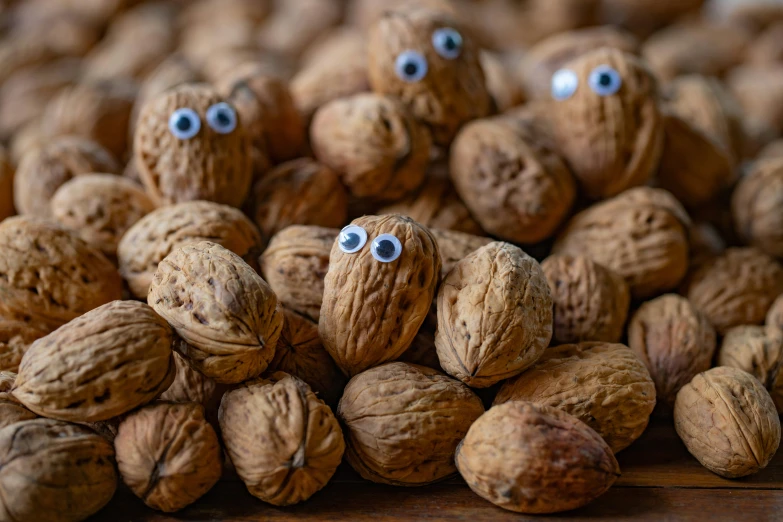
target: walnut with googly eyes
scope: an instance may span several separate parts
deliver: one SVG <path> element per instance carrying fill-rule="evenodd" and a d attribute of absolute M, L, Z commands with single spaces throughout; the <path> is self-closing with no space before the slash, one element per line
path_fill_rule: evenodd
<path fill-rule="evenodd" d="M 134 140 L 135 159 L 145 188 L 157 203 L 167 205 L 185 201 L 204 200 L 236 206 L 243 203 L 250 187 L 252 172 L 250 140 L 233 107 L 209 86 L 198 84 L 184 84 L 167 91 L 148 101 L 143 108 L 137 124 Z"/>
<path fill-rule="evenodd" d="M 324 283 L 324 293 L 319 322 L 319 332 L 324 346 L 344 373 L 351 376 L 367 369 L 398 358 L 410 345 L 427 315 L 434 296 L 441 268 L 441 259 L 436 241 L 427 229 L 409 218 L 398 215 L 365 216 L 355 220 L 341 231 L 332 248 L 329 267 Z"/>

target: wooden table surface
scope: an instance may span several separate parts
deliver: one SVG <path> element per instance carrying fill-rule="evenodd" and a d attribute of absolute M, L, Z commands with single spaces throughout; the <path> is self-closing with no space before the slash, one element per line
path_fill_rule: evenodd
<path fill-rule="evenodd" d="M 778 453 L 768 467 L 755 475 L 737 480 L 724 479 L 707 471 L 689 454 L 676 435 L 669 420 L 656 420 L 636 443 L 618 455 L 622 475 L 611 490 L 587 507 L 563 514 L 538 517 L 521 515 L 497 508 L 474 494 L 457 478 L 435 485 L 418 488 L 403 488 L 378 485 L 363 481 L 350 468 L 340 469 L 329 485 L 303 504 L 288 508 L 275 508 L 252 497 L 237 479 L 223 480 L 208 494 L 193 505 L 172 516 L 149 510 L 125 488 L 120 489 L 111 504 L 90 520 L 95 522 L 232 521 L 320 521 L 343 520 L 405 521 L 410 520 L 439 521 L 510 521 L 543 520 L 553 522 L 568 520 L 663 521 L 689 520 L 710 522 L 717 521 L 783 521 L 783 451 Z"/>

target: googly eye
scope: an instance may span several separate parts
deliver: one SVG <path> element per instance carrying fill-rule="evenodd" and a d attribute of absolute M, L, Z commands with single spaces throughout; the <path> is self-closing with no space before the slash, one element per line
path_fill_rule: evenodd
<path fill-rule="evenodd" d="M 426 58 L 421 54 L 415 51 L 408 50 L 397 56 L 395 63 L 395 71 L 398 77 L 404 81 L 411 83 L 419 82 L 425 77 L 428 71 L 428 64 Z"/>
<path fill-rule="evenodd" d="M 386 263 L 391 262 L 399 258 L 402 252 L 402 246 L 399 240 L 394 236 L 390 234 L 382 234 L 373 240 L 371 247 L 371 253 L 376 260 Z"/>
<path fill-rule="evenodd" d="M 174 111 L 169 118 L 169 130 L 175 137 L 181 140 L 186 140 L 195 136 L 199 131 L 201 127 L 201 121 L 197 113 L 193 110 L 189 108 L 181 108 Z"/>
<path fill-rule="evenodd" d="M 609 96 L 618 92 L 622 85 L 622 79 L 619 73 L 614 69 L 607 65 L 601 65 L 592 70 L 588 79 L 589 86 L 595 93 L 601 96 Z"/>
<path fill-rule="evenodd" d="M 441 28 L 433 32 L 432 39 L 432 43 L 437 53 L 444 58 L 451 60 L 457 58 L 461 53 L 463 42 L 461 34 L 453 28 Z"/>
<path fill-rule="evenodd" d="M 579 83 L 578 76 L 572 70 L 566 69 L 561 69 L 553 74 L 551 81 L 551 92 L 554 99 L 560 101 L 570 98 L 577 90 Z"/>
<path fill-rule="evenodd" d="M 220 102 L 209 107 L 206 113 L 207 124 L 216 132 L 222 134 L 227 134 L 232 132 L 237 126 L 237 118 L 235 110 L 228 104 L 224 102 Z"/>
<path fill-rule="evenodd" d="M 355 225 L 348 225 L 342 229 L 338 237 L 338 243 L 341 250 L 346 253 L 354 253 L 360 250 L 367 243 L 367 232 L 362 228 Z"/>

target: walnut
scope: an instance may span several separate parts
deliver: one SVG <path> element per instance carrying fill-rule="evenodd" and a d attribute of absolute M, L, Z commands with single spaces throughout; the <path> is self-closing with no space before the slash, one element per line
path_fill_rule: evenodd
<path fill-rule="evenodd" d="M 16 379 L 16 373 L 9 371 L 0 371 L 0 393 L 5 392 L 10 392 L 12 389 Z"/>
<path fill-rule="evenodd" d="M 647 36 L 655 30 L 689 14 L 697 13 L 706 0 L 604 0 L 603 5 L 603 12 L 608 22 L 628 28 L 636 34 Z"/>
<path fill-rule="evenodd" d="M 346 457 L 350 465 L 364 478 L 374 482 L 404 486 L 419 486 L 439 481 L 455 473 L 454 452 L 472 423 L 485 412 L 481 401 L 467 386 L 433 369 L 396 361 L 366 371 L 354 377 L 348 384 L 340 401 L 337 412 L 346 430 Z"/>
<path fill-rule="evenodd" d="M 150 286 L 148 302 L 172 327 L 186 343 L 177 345 L 193 367 L 205 375 L 220 383 L 237 383 L 256 377 L 264 371 L 273 357 L 283 323 L 283 316 L 275 295 L 263 279 L 237 255 L 217 244 L 204 241 L 177 248 L 161 261 Z"/>
<path fill-rule="evenodd" d="M 607 491 L 620 474 L 620 469 L 612 450 L 595 431 L 574 417 L 554 408 L 523 402 L 509 402 L 491 408 L 471 426 L 465 438 L 457 448 L 455 461 L 458 469 L 472 490 L 483 498 L 502 508 L 522 513 L 554 513 L 582 507 Z"/>
<path fill-rule="evenodd" d="M 26 322 L 10 320 L 0 318 L 0 371 L 17 372 L 21 360 L 24 354 L 33 342 L 49 333 L 49 329 L 38 325 Z"/>
<path fill-rule="evenodd" d="M 343 229 L 332 247 L 329 266 L 324 283 L 324 296 L 319 321 L 319 333 L 326 349 L 344 373 L 351 376 L 371 367 L 397 358 L 408 348 L 425 318 L 433 299 L 440 274 L 441 261 L 437 244 L 429 231 L 411 219 L 397 215 L 382 216 L 365 216 L 357 219 Z"/>
<path fill-rule="evenodd" d="M 32 412 L 24 406 L 13 396 L 11 392 L 16 380 L 16 373 L 2 371 L 0 374 L 0 429 L 15 423 L 38 418 L 38 415 Z"/>
<path fill-rule="evenodd" d="M 340 22 L 342 10 L 341 2 L 334 0 L 289 0 L 277 5 L 265 23 L 261 26 L 258 38 L 262 48 L 294 58 L 300 56 L 308 45 Z"/>
<path fill-rule="evenodd" d="M 0 430 L 0 513 L 4 520 L 33 520 L 43 522 L 76 522 L 86 519 L 106 505 L 114 494 L 117 484 L 117 476 L 114 465 L 114 450 L 109 442 L 85 427 L 47 419 L 37 419 L 15 423 Z"/>
<path fill-rule="evenodd" d="M 737 233 L 744 242 L 758 248 L 768 254 L 778 258 L 783 258 L 783 158 L 757 161 L 749 172 L 739 182 L 733 194 L 731 207 Z"/>
<path fill-rule="evenodd" d="M 778 296 L 770 307 L 766 316 L 766 324 L 769 326 L 773 326 L 783 330 L 783 294 Z"/>
<path fill-rule="evenodd" d="M 721 366 L 699 374 L 678 393 L 674 411 L 675 429 L 688 450 L 704 466 L 711 471 L 726 478 L 737 478 L 752 474 L 767 466 L 779 445 L 781 432 L 779 418 L 770 395 L 756 378 L 740 369 Z"/>
<path fill-rule="evenodd" d="M 165 401 L 184 403 L 193 402 L 198 403 L 206 407 L 212 404 L 217 395 L 216 384 L 213 380 L 205 376 L 191 367 L 185 358 L 178 353 L 174 351 L 174 360 L 176 368 L 176 374 L 173 382 L 169 388 L 160 395 L 159 399 Z M 183 341 L 178 339 L 174 341 L 174 346 Z"/>
<path fill-rule="evenodd" d="M 237 471 L 250 493 L 264 501 L 277 506 L 291 505 L 306 500 L 326 485 L 341 461 L 345 446 L 340 426 L 331 410 L 316 396 L 304 382 L 283 372 L 276 372 L 268 378 L 249 382 L 225 394 L 220 407 L 220 425 L 226 449 Z M 259 445 L 258 440 L 265 440 L 266 444 Z"/>
<path fill-rule="evenodd" d="M 171 403 L 156 403 L 145 407 L 131 414 L 121 422 L 114 442 L 118 468 L 124 483 L 149 507 L 166 512 L 177 511 L 194 502 L 209 491 L 221 477 L 223 456 L 215 431 L 205 418 L 202 406 L 194 403 L 175 404 Z"/>
<path fill-rule="evenodd" d="M 771 23 L 763 32 L 762 31 L 748 47 L 746 51 L 746 58 L 747 62 L 759 65 L 770 65 L 783 60 L 783 45 L 780 44 L 783 40 L 783 21 L 779 20 Z"/>
<path fill-rule="evenodd" d="M 15 214 L 13 195 L 14 172 L 5 149 L 0 145 L 0 221 Z"/>
<path fill-rule="evenodd" d="M 616 453 L 627 447 L 643 433 L 656 403 L 655 385 L 642 361 L 628 347 L 621 344 L 587 342 L 550 347 L 533 367 L 519 376 L 504 383 L 495 400 L 496 405 L 511 401 L 522 400 L 558 408 L 577 417 L 599 433 Z"/>
<path fill-rule="evenodd" d="M 525 98 L 522 86 L 514 75 L 508 63 L 510 61 L 507 56 L 497 53 L 482 50 L 479 57 L 480 63 L 485 74 L 487 89 L 492 99 L 493 105 L 498 112 L 503 112 L 523 103 Z"/>
<path fill-rule="evenodd" d="M 759 152 L 757 156 L 757 160 L 779 158 L 783 157 L 783 139 L 778 139 L 771 142 L 764 146 L 764 148 Z"/>
<path fill-rule="evenodd" d="M 773 65 L 757 66 L 748 64 L 735 68 L 727 75 L 726 82 L 729 89 L 739 102 L 743 110 L 747 125 L 752 135 L 761 136 L 769 134 L 773 139 L 783 131 L 783 67 L 779 64 Z"/>
<path fill-rule="evenodd" d="M 441 276 L 443 278 L 463 259 L 473 252 L 493 241 L 488 237 L 477 236 L 452 230 L 444 230 L 432 228 L 430 230 L 438 245 L 442 261 Z"/>

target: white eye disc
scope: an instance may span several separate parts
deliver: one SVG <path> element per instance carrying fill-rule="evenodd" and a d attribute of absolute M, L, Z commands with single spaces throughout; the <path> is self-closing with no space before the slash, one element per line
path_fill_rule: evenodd
<path fill-rule="evenodd" d="M 376 260 L 386 263 L 391 262 L 399 258 L 402 252 L 402 246 L 399 240 L 394 236 L 390 234 L 381 234 L 371 242 L 371 253 Z"/>
<path fill-rule="evenodd" d="M 572 70 L 566 69 L 561 69 L 553 74 L 551 81 L 551 92 L 554 99 L 560 101 L 565 100 L 573 96 L 577 89 L 579 84 L 578 76 Z"/>
<path fill-rule="evenodd" d="M 433 32 L 432 39 L 433 46 L 438 54 L 444 58 L 451 60 L 457 58 L 461 53 L 463 42 L 461 34 L 453 28 L 442 28 Z"/>
<path fill-rule="evenodd" d="M 338 243 L 341 250 L 346 253 L 354 253 L 360 250 L 367 243 L 367 232 L 362 228 L 355 225 L 348 225 L 342 229 L 338 237 Z"/>
<path fill-rule="evenodd" d="M 590 74 L 588 81 L 590 88 L 597 94 L 601 96 L 609 96 L 618 92 L 622 85 L 622 79 L 618 71 L 607 65 L 600 65 L 594 69 Z"/>
<path fill-rule="evenodd" d="M 168 123 L 170 132 L 177 138 L 181 140 L 186 140 L 195 136 L 199 131 L 201 127 L 201 121 L 197 113 L 193 110 L 189 108 L 179 108 L 172 113 Z"/>
<path fill-rule="evenodd" d="M 404 81 L 411 83 L 419 82 L 427 75 L 428 69 L 428 63 L 425 57 L 421 54 L 415 51 L 407 50 L 398 55 L 395 61 L 395 71 L 398 77 Z"/>
<path fill-rule="evenodd" d="M 209 126 L 218 133 L 223 134 L 231 133 L 237 127 L 237 118 L 236 113 L 232 106 L 224 102 L 220 102 L 209 107 L 206 113 L 206 119 Z"/>

